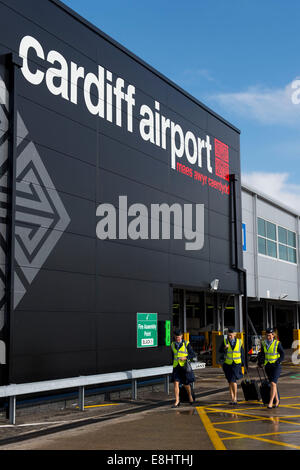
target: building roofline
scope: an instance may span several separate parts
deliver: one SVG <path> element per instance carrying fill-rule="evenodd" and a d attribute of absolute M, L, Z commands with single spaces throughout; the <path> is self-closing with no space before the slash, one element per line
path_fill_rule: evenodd
<path fill-rule="evenodd" d="M 226 125 L 228 126 L 236 132 L 240 134 L 241 132 L 238 128 L 222 117 L 200 101 L 179 86 L 174 82 L 169 79 L 153 67 L 130 51 L 108 35 L 77 13 L 72 9 L 66 5 L 60 0 L 48 0 L 50 1 L 70 15 L 75 19 L 119 49 L 140 64 L 156 75 L 189 99 Z"/>
<path fill-rule="evenodd" d="M 294 216 L 296 216 L 300 219 L 300 212 L 298 212 L 293 208 L 289 206 L 284 204 L 263 192 L 253 187 L 252 186 L 242 182 L 241 185 L 241 189 L 246 191 L 252 194 L 252 195 L 256 195 L 261 199 L 266 201 L 270 203 L 274 206 L 283 210 L 289 213 Z"/>

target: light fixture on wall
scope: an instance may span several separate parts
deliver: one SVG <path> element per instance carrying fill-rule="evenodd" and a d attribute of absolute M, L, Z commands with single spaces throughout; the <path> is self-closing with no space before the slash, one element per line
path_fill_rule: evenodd
<path fill-rule="evenodd" d="M 210 284 L 210 290 L 213 292 L 218 290 L 219 284 L 219 279 L 214 279 Z"/>

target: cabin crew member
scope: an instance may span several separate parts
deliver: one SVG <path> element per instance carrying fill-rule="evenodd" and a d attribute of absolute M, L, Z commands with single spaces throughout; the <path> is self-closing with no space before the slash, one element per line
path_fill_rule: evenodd
<path fill-rule="evenodd" d="M 230 404 L 237 405 L 237 380 L 243 377 L 241 368 L 244 364 L 244 351 L 241 339 L 236 338 L 236 334 L 231 328 L 228 331 L 227 339 L 224 338 L 224 341 L 219 348 L 219 352 L 224 355 L 225 359 L 223 365 L 223 370 L 226 378 L 229 384 L 229 388 L 231 399 Z"/>
<path fill-rule="evenodd" d="M 280 402 L 278 394 L 277 386 L 277 382 L 281 372 L 281 363 L 284 359 L 285 354 L 281 344 L 275 337 L 274 331 L 271 327 L 266 330 L 266 338 L 261 344 L 261 349 L 258 355 L 258 365 L 261 367 L 265 366 L 265 371 L 268 378 L 271 386 L 270 395 L 270 400 L 267 408 L 270 409 L 274 406 L 276 408 L 278 407 Z"/>
<path fill-rule="evenodd" d="M 175 402 L 172 407 L 176 408 L 180 406 L 179 389 L 179 385 L 182 384 L 186 388 L 188 395 L 190 404 L 192 405 L 194 401 L 192 396 L 190 384 L 195 381 L 195 378 L 193 372 L 187 372 L 186 367 L 187 360 L 197 357 L 193 350 L 189 341 L 183 341 L 183 334 L 181 330 L 177 329 L 174 333 L 174 340 L 171 344 L 171 348 L 173 357 L 173 370 L 171 379 L 174 383 Z"/>

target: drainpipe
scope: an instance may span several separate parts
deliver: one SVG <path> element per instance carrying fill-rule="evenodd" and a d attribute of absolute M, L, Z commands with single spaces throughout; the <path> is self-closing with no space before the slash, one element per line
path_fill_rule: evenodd
<path fill-rule="evenodd" d="M 241 227 L 238 228 L 237 220 L 236 191 L 236 183 L 238 180 L 237 174 L 229 174 L 230 188 L 230 201 L 231 223 L 231 239 L 232 261 L 232 268 L 236 270 L 240 275 L 240 289 L 243 294 L 242 303 L 243 307 L 242 311 L 243 317 L 243 322 L 245 334 L 244 340 L 245 358 L 245 368 L 248 369 L 248 349 L 249 351 L 248 342 L 248 309 L 247 286 L 247 273 L 245 269 L 239 265 L 239 260 L 237 243 L 238 237 L 238 229 L 240 229 L 241 231 Z"/>

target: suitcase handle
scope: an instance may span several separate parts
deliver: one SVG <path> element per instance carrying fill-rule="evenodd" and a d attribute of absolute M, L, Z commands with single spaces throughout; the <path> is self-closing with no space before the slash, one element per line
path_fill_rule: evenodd
<path fill-rule="evenodd" d="M 257 367 L 257 371 L 259 376 L 260 381 L 262 384 L 262 380 L 260 372 L 259 367 Z M 262 367 L 263 373 L 265 380 L 269 381 L 268 380 L 268 379 L 266 375 L 264 367 Z"/>

